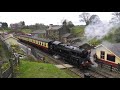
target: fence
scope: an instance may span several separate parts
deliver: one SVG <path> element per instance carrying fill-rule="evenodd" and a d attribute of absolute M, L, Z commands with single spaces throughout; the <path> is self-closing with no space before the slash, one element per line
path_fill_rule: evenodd
<path fill-rule="evenodd" d="M 13 58 L 11 58 L 9 59 L 10 67 L 9 67 L 4 71 L 2 71 L 2 68 L 1 68 L 4 63 L 4 62 L 1 61 L 0 66 L 0 73 L 1 71 L 0 76 L 2 78 L 14 78 L 15 76 L 14 71 L 15 65 L 16 67 L 19 63 L 19 58 L 17 57 Z"/>
<path fill-rule="evenodd" d="M 14 52 L 12 48 L 11 49 L 10 45 L 5 42 L 2 36 L 0 36 L 0 40 L 2 43 L 3 48 L 10 53 L 9 54 L 10 59 L 8 60 L 10 65 L 4 72 L 2 69 L 2 65 L 7 62 L 1 61 L 0 62 L 0 78 L 14 78 L 15 76 L 14 71 L 15 65 L 16 67 L 19 63 L 20 64 L 19 58 L 19 54 L 15 53 Z"/>

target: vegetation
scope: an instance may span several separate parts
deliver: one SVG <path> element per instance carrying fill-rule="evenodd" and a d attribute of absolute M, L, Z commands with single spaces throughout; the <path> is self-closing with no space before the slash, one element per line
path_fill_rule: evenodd
<path fill-rule="evenodd" d="M 13 51 L 22 55 L 24 54 L 23 50 L 18 46 L 20 45 L 11 45 L 11 47 L 13 50 Z"/>
<path fill-rule="evenodd" d="M 70 28 L 74 27 L 74 23 L 73 25 L 72 21 L 68 21 L 67 24 L 68 27 Z"/>
<path fill-rule="evenodd" d="M 88 42 L 89 44 L 95 46 L 99 45 L 102 41 L 98 39 L 94 38 L 89 41 Z"/>
<path fill-rule="evenodd" d="M 120 27 L 118 28 L 112 28 L 111 32 L 110 32 L 101 40 L 107 40 L 107 41 L 115 43 L 115 42 L 118 43 L 120 42 Z"/>
<path fill-rule="evenodd" d="M 88 13 L 84 13 L 86 12 L 82 13 L 80 16 L 79 14 L 80 22 L 85 22 L 86 25 L 89 25 L 90 14 Z"/>
<path fill-rule="evenodd" d="M 22 29 L 19 31 L 23 31 L 21 32 L 28 34 L 32 32 L 32 30 L 30 29 Z"/>
<path fill-rule="evenodd" d="M 90 15 L 89 13 L 83 12 L 80 16 L 79 14 L 80 22 L 85 22 L 86 26 L 92 23 L 97 23 L 101 22 L 101 21 L 98 15 Z"/>
<path fill-rule="evenodd" d="M 39 30 L 44 30 L 48 28 L 48 26 L 41 23 L 39 23 L 41 24 L 37 23 L 34 25 L 24 26 L 23 29 L 27 29 L 36 30 L 41 29 Z"/>
<path fill-rule="evenodd" d="M 115 24 L 120 23 L 120 12 L 116 12 L 112 13 L 112 15 L 113 16 L 110 21 L 110 23 L 114 23 Z"/>
<path fill-rule="evenodd" d="M 0 57 L 1 59 L 6 61 L 7 60 L 10 58 L 10 53 L 7 49 L 5 45 L 0 41 Z"/>
<path fill-rule="evenodd" d="M 115 30 L 113 41 L 114 40 L 118 43 L 120 43 L 120 27 Z"/>
<path fill-rule="evenodd" d="M 109 33 L 102 38 L 102 40 L 105 40 L 111 42 L 116 42 L 113 40 L 114 34 L 110 32 L 111 33 Z"/>
<path fill-rule="evenodd" d="M 19 78 L 75 78 L 76 77 L 77 79 L 77 76 L 73 76 L 75 77 L 68 75 L 70 74 L 65 73 L 64 71 L 57 68 L 53 65 L 51 64 L 46 64 L 42 63 L 32 62 L 22 60 L 20 65 L 18 69 L 18 71 L 21 73 L 16 77 Z"/>
<path fill-rule="evenodd" d="M 4 71 L 11 65 L 9 63 L 10 53 L 6 48 L 0 40 L 0 61 L 6 61 L 6 62 L 2 64 L 2 70 Z"/>
<path fill-rule="evenodd" d="M 84 35 L 84 30 L 85 26 L 76 26 L 72 28 L 71 29 L 71 33 L 74 35 L 80 37 L 78 36 L 83 37 Z"/>
<path fill-rule="evenodd" d="M 12 30 L 10 28 L 4 29 L 0 28 L 0 32 L 10 32 Z"/>
<path fill-rule="evenodd" d="M 65 19 L 62 23 L 62 24 L 68 26 L 66 27 L 70 28 L 74 27 L 74 23 L 73 25 L 72 21 L 69 21 Z"/>
<path fill-rule="evenodd" d="M 1 71 L 4 71 L 10 67 L 10 65 L 9 61 L 3 64 L 2 65 L 1 69 L 3 70 Z"/>
<path fill-rule="evenodd" d="M 4 29 L 8 28 L 8 24 L 5 22 L 0 22 L 0 27 Z"/>
<path fill-rule="evenodd" d="M 20 60 L 28 61 L 32 62 L 36 60 L 31 56 L 29 55 L 23 59 Z"/>

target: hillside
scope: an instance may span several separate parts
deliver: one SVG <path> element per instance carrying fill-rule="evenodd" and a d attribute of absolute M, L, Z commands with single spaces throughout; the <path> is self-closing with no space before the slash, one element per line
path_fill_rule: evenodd
<path fill-rule="evenodd" d="M 120 33 L 120 28 L 118 27 L 115 27 L 111 28 L 110 32 L 105 36 L 101 39 L 104 40 L 108 41 L 112 43 L 114 43 L 118 41 L 119 43 L 120 37 L 119 39 Z"/>
<path fill-rule="evenodd" d="M 80 25 L 82 26 L 75 26 L 72 28 L 71 29 L 71 33 L 76 36 L 79 37 L 83 37 L 84 33 L 84 30 L 85 26 L 83 25 L 84 26 Z"/>

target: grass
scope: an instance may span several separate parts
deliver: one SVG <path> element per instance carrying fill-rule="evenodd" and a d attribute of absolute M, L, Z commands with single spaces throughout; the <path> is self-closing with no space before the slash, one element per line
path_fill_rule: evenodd
<path fill-rule="evenodd" d="M 0 32 L 10 32 L 12 30 L 10 29 L 0 29 Z"/>
<path fill-rule="evenodd" d="M 16 77 L 19 78 L 78 78 L 78 76 L 72 75 L 70 75 L 63 70 L 61 70 L 56 67 L 52 64 L 48 64 L 35 62 L 31 62 L 22 60 L 20 65 L 18 69 L 18 70 L 20 74 Z"/>
<path fill-rule="evenodd" d="M 23 30 L 19 30 L 21 31 L 28 34 L 32 32 L 32 30 L 30 29 L 21 29 Z"/>

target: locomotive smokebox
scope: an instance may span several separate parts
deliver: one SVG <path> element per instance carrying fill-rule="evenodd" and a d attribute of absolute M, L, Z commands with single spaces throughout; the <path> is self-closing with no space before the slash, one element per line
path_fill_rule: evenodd
<path fill-rule="evenodd" d="M 90 74 L 88 73 L 84 73 L 84 78 L 90 78 Z"/>

